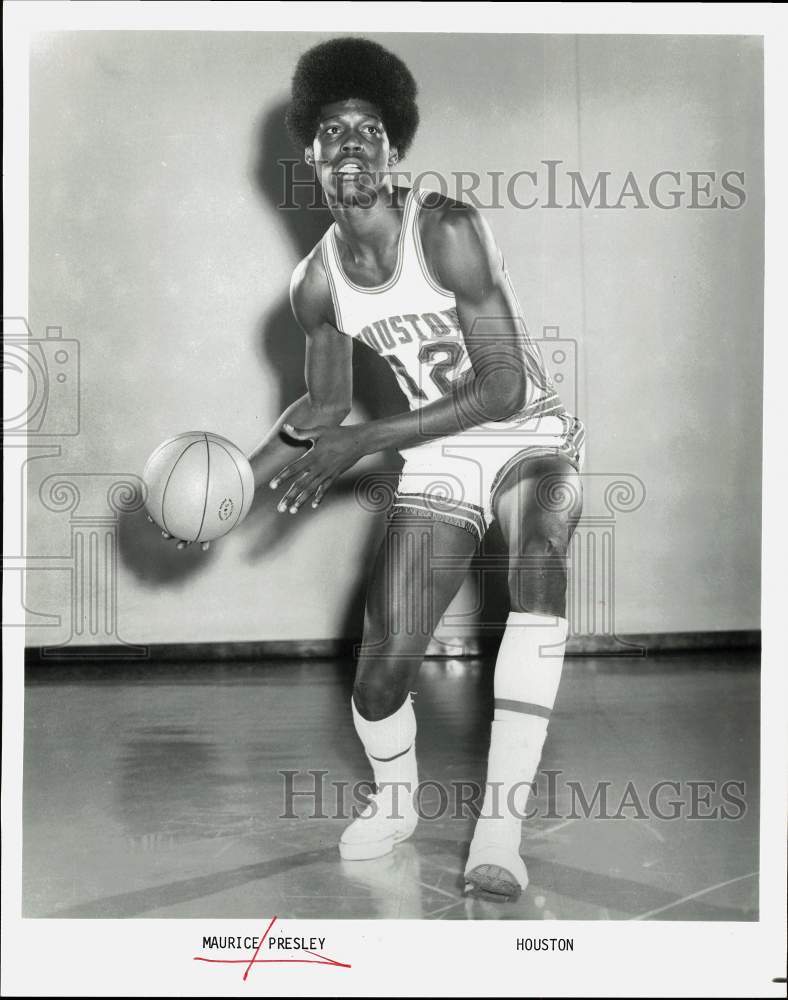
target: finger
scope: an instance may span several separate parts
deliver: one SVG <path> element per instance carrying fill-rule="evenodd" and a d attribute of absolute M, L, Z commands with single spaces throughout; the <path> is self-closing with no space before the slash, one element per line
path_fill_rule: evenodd
<path fill-rule="evenodd" d="M 315 477 L 312 470 L 306 470 L 294 480 L 280 501 L 277 509 L 281 512 L 292 508 L 299 494 L 304 491 Z"/>
<path fill-rule="evenodd" d="M 308 428 L 297 428 L 290 424 L 283 424 L 283 428 L 290 437 L 300 441 L 315 441 L 320 435 L 322 428 L 318 427 Z"/>
<path fill-rule="evenodd" d="M 328 479 L 327 479 L 320 483 L 315 492 L 312 504 L 312 508 L 315 509 L 319 506 L 323 499 L 325 494 L 333 482 L 333 477 Z"/>
<path fill-rule="evenodd" d="M 154 523 L 154 519 L 148 514 L 146 512 L 146 517 L 149 523 Z"/>
<path fill-rule="evenodd" d="M 319 487 L 318 477 L 313 477 L 303 488 L 289 507 L 290 514 L 296 513 L 300 508 L 315 491 L 315 486 Z"/>
<path fill-rule="evenodd" d="M 204 551 L 208 551 L 210 547 L 210 541 L 205 541 L 201 543 L 201 550 Z"/>
<path fill-rule="evenodd" d="M 173 536 L 165 530 L 162 530 L 161 533 L 162 537 L 166 539 L 171 539 Z"/>
<path fill-rule="evenodd" d="M 177 542 L 176 549 L 181 550 L 187 547 L 187 545 L 191 544 L 191 543 L 184 540 L 181 540 Z"/>
<path fill-rule="evenodd" d="M 277 489 L 282 483 L 287 481 L 300 474 L 304 471 L 304 464 L 309 460 L 306 454 L 282 469 L 273 477 L 269 483 L 270 489 Z"/>

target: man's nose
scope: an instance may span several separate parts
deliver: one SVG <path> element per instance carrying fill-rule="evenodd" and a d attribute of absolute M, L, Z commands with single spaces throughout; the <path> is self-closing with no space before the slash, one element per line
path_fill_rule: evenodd
<path fill-rule="evenodd" d="M 355 132 L 352 132 L 347 135 L 342 144 L 342 152 L 349 153 L 358 152 L 362 150 L 363 148 L 360 138 Z"/>

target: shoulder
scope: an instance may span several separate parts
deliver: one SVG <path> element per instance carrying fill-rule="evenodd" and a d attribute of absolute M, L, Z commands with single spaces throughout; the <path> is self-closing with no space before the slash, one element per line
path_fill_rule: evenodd
<path fill-rule="evenodd" d="M 334 322 L 333 307 L 330 289 L 323 258 L 321 240 L 298 264 L 293 271 L 290 283 L 290 299 L 293 312 L 300 324 L 307 330 L 311 329 L 325 321 Z"/>
<path fill-rule="evenodd" d="M 441 283 L 453 291 L 458 283 L 461 287 L 468 281 L 495 271 L 501 266 L 501 256 L 490 228 L 480 211 L 474 206 L 434 192 L 428 192 L 422 198 L 419 222 L 419 230 L 426 257 Z"/>
<path fill-rule="evenodd" d="M 438 248 L 444 247 L 480 244 L 492 236 L 490 228 L 480 211 L 472 205 L 435 192 L 425 192 L 421 197 L 421 205 L 419 222 L 422 241 Z"/>

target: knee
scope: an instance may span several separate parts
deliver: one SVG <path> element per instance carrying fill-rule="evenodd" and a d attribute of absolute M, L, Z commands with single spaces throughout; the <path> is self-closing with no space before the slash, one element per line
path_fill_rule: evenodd
<path fill-rule="evenodd" d="M 540 526 L 526 530 L 523 547 L 524 555 L 532 557 L 564 558 L 567 554 L 569 542 L 569 532 L 567 526 L 554 524 L 547 526 Z"/>
<path fill-rule="evenodd" d="M 360 714 L 367 720 L 376 721 L 388 717 L 400 707 L 408 693 L 410 675 L 409 671 L 402 669 L 403 665 L 381 659 L 376 661 L 373 668 L 360 662 L 353 689 L 353 700 Z"/>
<path fill-rule="evenodd" d="M 356 708 L 363 718 L 369 721 L 379 721 L 388 717 L 398 710 L 404 699 L 404 695 L 400 694 L 399 690 L 391 686 L 384 686 L 368 681 L 356 681 L 353 690 L 353 698 Z"/>
<path fill-rule="evenodd" d="M 565 612 L 568 540 L 566 533 L 551 529 L 531 532 L 524 540 L 519 552 L 511 554 L 508 578 L 508 585 L 511 610 L 517 612 L 530 612 L 563 616 Z"/>
<path fill-rule="evenodd" d="M 562 570 L 566 567 L 568 548 L 568 538 L 566 533 L 558 529 L 536 530 L 532 529 L 524 536 L 515 549 L 510 549 L 509 558 L 509 582 L 510 590 L 520 590 L 523 584 L 524 578 L 533 579 L 534 575 L 539 576 L 548 569 Z"/>
<path fill-rule="evenodd" d="M 511 556 L 517 554 L 536 559 L 541 556 L 553 558 L 560 558 L 566 556 L 572 534 L 568 520 L 562 517 L 526 517 L 517 534 L 510 539 L 509 550 Z"/>

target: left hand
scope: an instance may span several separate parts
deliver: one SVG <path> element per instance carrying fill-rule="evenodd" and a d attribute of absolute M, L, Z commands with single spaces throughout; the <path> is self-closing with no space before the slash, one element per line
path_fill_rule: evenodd
<path fill-rule="evenodd" d="M 297 428 L 285 423 L 283 427 L 286 434 L 297 441 L 312 442 L 312 447 L 302 456 L 278 472 L 269 483 L 272 490 L 288 482 L 288 488 L 277 506 L 279 512 L 289 511 L 294 514 L 311 497 L 311 506 L 316 509 L 335 479 L 362 457 L 361 436 L 357 424 L 346 427 L 323 426 L 308 428 Z"/>
<path fill-rule="evenodd" d="M 188 546 L 194 544 L 193 542 L 180 539 L 175 539 L 176 543 L 176 549 L 180 551 L 184 549 Z M 161 536 L 166 540 L 171 540 L 175 537 L 164 529 L 160 528 Z M 210 546 L 210 541 L 204 541 L 200 543 L 201 551 L 207 551 Z M 150 514 L 146 512 L 147 521 L 152 524 L 156 524 L 153 518 Z"/>

